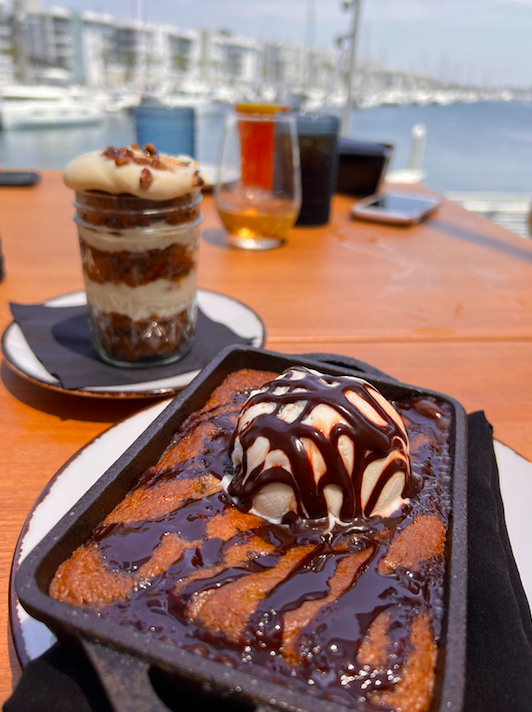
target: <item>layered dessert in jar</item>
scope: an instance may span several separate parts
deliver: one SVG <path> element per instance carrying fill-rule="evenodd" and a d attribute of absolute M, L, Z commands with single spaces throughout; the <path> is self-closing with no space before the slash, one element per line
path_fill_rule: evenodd
<path fill-rule="evenodd" d="M 110 148 L 84 154 L 71 161 L 64 173 L 65 184 L 76 191 L 75 206 L 91 333 L 94 345 L 103 359 L 116 365 L 143 366 L 166 363 L 182 358 L 191 348 L 196 319 L 197 257 L 201 221 L 202 181 L 196 161 L 187 156 L 170 156 L 158 153 L 151 144 L 141 149 L 135 145 L 129 148 Z"/>
<path fill-rule="evenodd" d="M 431 708 L 436 676 L 438 648 L 442 639 L 446 577 L 444 553 L 450 510 L 450 406 L 433 399 L 407 397 L 404 401 L 388 402 L 375 387 L 359 378 L 331 376 L 295 366 L 280 374 L 243 369 L 228 376 L 204 405 L 183 424 L 160 459 L 93 532 L 89 540 L 60 565 L 50 586 L 50 596 L 201 656 L 322 699 L 358 709 L 425 712 Z"/>

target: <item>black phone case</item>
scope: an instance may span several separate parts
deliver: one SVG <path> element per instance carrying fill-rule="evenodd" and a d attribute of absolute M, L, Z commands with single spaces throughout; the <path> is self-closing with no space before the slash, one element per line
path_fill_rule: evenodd
<path fill-rule="evenodd" d="M 0 187 L 30 187 L 36 185 L 40 180 L 40 174 L 33 172 L 11 171 L 0 171 Z"/>

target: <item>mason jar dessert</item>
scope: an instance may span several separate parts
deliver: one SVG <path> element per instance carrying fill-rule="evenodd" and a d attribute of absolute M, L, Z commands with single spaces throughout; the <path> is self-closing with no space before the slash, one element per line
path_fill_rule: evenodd
<path fill-rule="evenodd" d="M 91 334 L 95 347 L 105 361 L 118 366 L 138 367 L 169 363 L 185 356 L 191 348 L 196 323 L 197 257 L 201 221 L 202 181 L 196 162 L 190 157 L 159 154 L 149 143 L 145 148 L 110 148 L 84 154 L 74 159 L 66 168 L 64 178 L 66 185 L 76 191 L 76 215 Z"/>

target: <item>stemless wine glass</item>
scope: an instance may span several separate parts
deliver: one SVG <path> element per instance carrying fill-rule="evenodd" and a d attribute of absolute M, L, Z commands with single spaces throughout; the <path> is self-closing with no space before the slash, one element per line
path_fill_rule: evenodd
<path fill-rule="evenodd" d="M 215 202 L 222 221 L 229 234 L 228 240 L 231 245 L 248 250 L 268 250 L 283 244 L 287 232 L 295 223 L 301 207 L 301 184 L 298 143 L 295 117 L 282 111 L 266 112 L 258 107 L 256 113 L 235 112 L 227 117 L 226 126 L 215 192 Z"/>

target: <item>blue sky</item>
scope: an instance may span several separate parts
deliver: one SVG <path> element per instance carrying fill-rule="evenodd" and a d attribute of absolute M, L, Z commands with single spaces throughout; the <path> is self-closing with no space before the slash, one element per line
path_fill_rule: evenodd
<path fill-rule="evenodd" d="M 359 51 L 392 65 L 411 70 L 423 70 L 447 80 L 497 85 L 502 84 L 532 86 L 532 0 L 363 0 Z M 199 0 L 144 0 L 145 12 L 148 20 L 199 29 L 228 29 L 235 33 L 260 38 L 289 39 L 304 42 L 306 34 L 307 3 L 315 2 L 316 23 L 315 44 L 332 47 L 336 37 L 346 32 L 348 27 L 348 15 L 340 9 L 340 0 Z M 102 11 L 123 18 L 136 16 L 136 0 L 55 0 L 54 4 L 62 4 L 72 8 Z"/>

